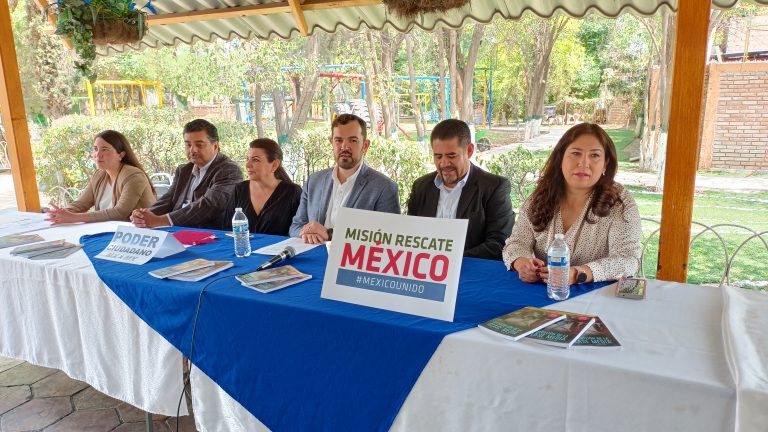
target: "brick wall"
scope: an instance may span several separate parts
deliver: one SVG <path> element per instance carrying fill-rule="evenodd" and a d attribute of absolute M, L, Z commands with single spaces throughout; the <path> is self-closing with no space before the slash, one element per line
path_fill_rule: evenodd
<path fill-rule="evenodd" d="M 714 131 L 712 138 L 711 168 L 720 169 L 738 169 L 755 170 L 768 167 L 768 64 L 753 64 L 752 67 L 739 70 L 731 70 L 724 68 L 719 71 L 719 90 L 714 121 Z"/>
<path fill-rule="evenodd" d="M 223 104 L 196 104 L 194 105 L 190 104 L 189 109 L 197 118 L 208 118 L 212 117 L 223 118 L 233 121 L 237 120 L 236 106 L 231 103 L 225 103 Z"/>
<path fill-rule="evenodd" d="M 628 122 L 629 116 L 633 114 L 631 111 L 631 107 L 628 101 L 621 99 L 615 99 L 611 105 L 608 110 L 607 119 L 607 124 L 614 125 L 619 125 L 623 128 Z"/>

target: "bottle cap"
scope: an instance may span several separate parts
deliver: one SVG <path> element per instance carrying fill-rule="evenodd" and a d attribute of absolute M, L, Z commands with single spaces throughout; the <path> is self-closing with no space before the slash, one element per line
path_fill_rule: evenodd
<path fill-rule="evenodd" d="M 555 234 L 555 239 L 564 239 L 564 235 L 562 234 Z"/>
<path fill-rule="evenodd" d="M 234 210 L 237 211 L 235 212 L 242 211 L 242 208 L 238 207 Z"/>

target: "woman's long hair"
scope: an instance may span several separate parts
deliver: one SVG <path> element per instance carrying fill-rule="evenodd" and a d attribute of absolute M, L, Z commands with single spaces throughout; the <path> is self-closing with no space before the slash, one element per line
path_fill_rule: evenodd
<path fill-rule="evenodd" d="M 600 217 L 607 216 L 615 204 L 625 205 L 620 196 L 620 186 L 613 181 L 617 171 L 617 154 L 614 143 L 605 131 L 598 124 L 588 123 L 581 123 L 567 130 L 558 142 L 548 159 L 534 191 L 529 198 L 529 219 L 535 231 L 541 232 L 548 226 L 558 208 L 565 193 L 565 186 L 566 182 L 562 170 L 562 163 L 567 147 L 579 137 L 583 135 L 592 135 L 599 141 L 604 150 L 606 164 L 604 173 L 593 187 L 593 192 L 589 207 L 592 213 Z M 587 212 L 586 221 L 592 224 L 598 222 L 590 217 L 590 212 Z"/>
<path fill-rule="evenodd" d="M 104 130 L 96 135 L 93 139 L 100 138 L 107 142 L 115 149 L 117 153 L 125 152 L 125 154 L 121 160 L 122 163 L 133 166 L 140 169 L 146 176 L 151 188 L 153 194 L 156 195 L 156 191 L 149 177 L 133 151 L 127 138 L 121 133 L 114 130 Z"/>
<path fill-rule="evenodd" d="M 277 159 L 280 163 L 277 169 L 274 173 L 275 177 L 279 180 L 293 183 L 291 178 L 282 166 L 283 154 L 279 144 L 273 140 L 266 138 L 258 138 L 249 143 L 249 148 L 254 149 L 261 149 L 265 151 L 269 163 L 273 162 Z"/>

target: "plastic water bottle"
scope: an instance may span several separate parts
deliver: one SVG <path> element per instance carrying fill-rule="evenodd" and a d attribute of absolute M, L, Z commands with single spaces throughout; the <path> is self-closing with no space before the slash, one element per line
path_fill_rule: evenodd
<path fill-rule="evenodd" d="M 234 240 L 234 251 L 236 256 L 241 258 L 250 256 L 251 252 L 249 225 L 248 219 L 241 209 L 243 208 L 236 208 L 232 221 L 232 229 Z"/>
<path fill-rule="evenodd" d="M 570 268 L 570 256 L 569 249 L 563 234 L 556 234 L 554 240 L 549 248 L 547 261 L 548 269 L 547 293 L 549 298 L 559 301 L 567 299 L 570 294 L 570 286 L 569 282 Z"/>

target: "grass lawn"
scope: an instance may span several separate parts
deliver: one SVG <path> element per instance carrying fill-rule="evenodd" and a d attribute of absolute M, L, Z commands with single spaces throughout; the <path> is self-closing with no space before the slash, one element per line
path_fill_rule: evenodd
<path fill-rule="evenodd" d="M 616 148 L 619 162 L 629 162 L 629 154 L 625 150 L 628 145 L 635 139 L 634 130 L 618 129 L 605 130 L 613 141 Z"/>
<path fill-rule="evenodd" d="M 694 221 L 710 226 L 721 224 L 730 224 L 746 226 L 757 232 L 768 231 L 768 193 L 750 194 L 726 193 L 709 191 L 697 195 L 694 200 Z M 696 284 L 718 284 L 725 268 L 725 255 L 721 241 L 711 232 L 706 232 L 696 239 L 692 246 L 689 264 L 688 282 Z M 739 281 L 747 284 L 761 286 L 750 282 L 768 281 L 768 248 L 758 239 L 753 239 L 744 246 L 732 264 L 730 282 Z M 638 205 L 641 217 L 660 220 L 662 194 L 647 191 L 636 187 L 629 187 Z M 716 232 L 724 239 L 729 257 L 741 243 L 753 234 L 749 231 L 737 227 L 724 226 L 716 228 Z M 644 270 L 647 277 L 654 277 L 657 262 L 658 242 L 658 233 L 654 233 L 648 244 L 644 261 Z M 649 236 L 659 227 L 655 223 L 643 221 L 644 238 Z M 692 228 L 692 238 L 705 228 L 694 224 Z M 768 290 L 768 286 L 763 285 L 761 290 Z M 764 239 L 768 242 L 768 234 Z"/>

